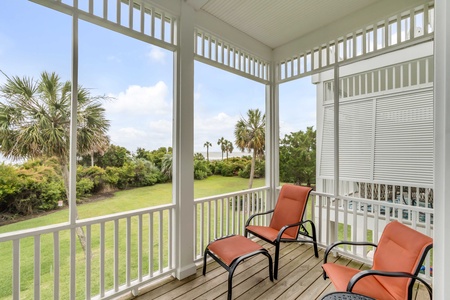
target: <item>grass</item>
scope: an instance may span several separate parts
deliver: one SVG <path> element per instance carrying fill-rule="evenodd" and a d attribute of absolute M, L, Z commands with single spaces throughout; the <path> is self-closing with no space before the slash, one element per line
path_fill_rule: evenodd
<path fill-rule="evenodd" d="M 88 203 L 77 206 L 79 219 L 91 218 L 115 213 L 171 203 L 172 199 L 172 183 L 160 184 L 152 186 L 114 192 L 114 196 L 106 200 Z M 198 198 L 239 191 L 248 188 L 248 179 L 236 177 L 211 176 L 204 180 L 198 181 L 194 181 L 194 198 Z M 61 223 L 68 221 L 68 209 L 63 209 L 53 213 L 43 216 L 8 225 L 0 226 L 0 234 L 13 231 L 33 228 Z M 264 179 L 255 179 L 252 187 L 259 187 L 264 186 Z"/>
<path fill-rule="evenodd" d="M 164 204 L 172 203 L 172 184 L 159 184 L 154 186 L 116 192 L 113 197 L 100 201 L 79 205 L 78 212 L 80 219 L 89 218 Z M 247 189 L 248 180 L 236 177 L 213 176 L 201 181 L 194 181 L 194 198 L 198 198 Z M 33 298 L 34 274 L 34 238 L 29 238 L 20 240 L 20 264 L 21 298 Z M 48 234 L 40 236 L 41 282 L 41 299 L 53 298 L 53 235 Z M 149 239 L 149 227 L 158 228 L 163 225 L 163 240 L 167 240 L 167 228 L 168 213 L 163 213 L 164 221 L 160 225 L 155 217 L 152 225 L 148 216 L 143 216 L 143 224 L 149 224 L 143 230 L 144 273 L 150 269 L 157 270 L 161 267 L 155 256 L 153 261 L 146 256 L 150 247 L 153 247 L 155 255 L 159 254 L 159 242 L 158 230 L 150 230 L 155 232 L 152 243 Z M 0 233 L 33 228 L 59 223 L 68 222 L 68 209 L 63 209 L 54 213 L 12 224 L 0 227 Z M 12 292 L 12 242 L 1 244 L 0 251 L 0 263 L 3 269 L 0 282 L 0 299 L 10 299 Z M 60 277 L 61 299 L 67 299 L 69 294 L 68 284 L 70 276 L 70 240 L 69 231 L 60 232 Z M 107 222 L 105 226 L 105 249 L 106 275 L 105 282 L 107 289 L 113 287 L 114 279 L 113 275 L 114 255 L 114 222 Z M 97 294 L 99 289 L 99 267 L 100 263 L 99 254 L 100 226 L 95 224 L 91 227 L 92 237 L 92 295 Z M 82 249 L 77 241 L 76 272 L 77 299 L 84 299 L 85 265 L 85 259 Z M 119 231 L 119 282 L 123 283 L 125 279 L 126 260 L 124 254 L 126 250 L 126 239 L 125 220 L 120 220 Z M 131 262 L 132 278 L 137 278 L 137 247 L 132 247 Z M 137 245 L 137 227 L 138 217 L 133 217 L 130 222 L 132 230 L 132 245 Z M 167 264 L 168 242 L 163 245 L 164 260 L 163 265 Z M 264 185 L 264 179 L 256 179 L 253 187 L 259 187 Z"/>

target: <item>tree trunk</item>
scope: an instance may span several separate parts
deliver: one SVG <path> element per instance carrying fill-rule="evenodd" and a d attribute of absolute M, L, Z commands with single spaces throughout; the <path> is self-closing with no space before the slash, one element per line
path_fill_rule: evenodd
<path fill-rule="evenodd" d="M 253 149 L 253 153 L 252 157 L 251 166 L 249 182 L 249 189 L 251 189 L 252 188 L 254 175 L 255 169 L 256 153 L 255 149 Z"/>
<path fill-rule="evenodd" d="M 95 166 L 94 165 L 94 152 L 92 149 L 91 154 L 91 167 Z"/>
<path fill-rule="evenodd" d="M 70 202 L 69 195 L 69 173 L 68 166 L 67 164 L 63 164 L 61 165 L 62 169 L 62 173 L 67 197 L 68 203 Z M 76 233 L 77 235 L 84 253 L 86 254 L 86 237 L 84 231 L 82 227 L 76 227 Z M 78 215 L 77 208 L 75 205 L 76 214 L 76 218 L 78 221 Z"/>

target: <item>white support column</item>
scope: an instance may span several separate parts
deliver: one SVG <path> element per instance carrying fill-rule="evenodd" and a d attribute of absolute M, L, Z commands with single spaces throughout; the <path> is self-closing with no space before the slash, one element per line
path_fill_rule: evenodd
<path fill-rule="evenodd" d="M 435 115 L 435 131 L 434 135 L 435 151 L 434 164 L 435 162 L 434 173 L 435 192 L 434 195 L 434 221 L 433 282 L 434 291 L 433 296 L 434 299 L 446 299 L 450 293 L 450 286 L 447 279 L 450 278 L 450 257 L 447 251 L 450 247 L 450 204 L 450 97 L 450 61 L 450 3 L 446 0 L 435 0 L 435 64 L 434 87 Z"/>
<path fill-rule="evenodd" d="M 340 64 L 336 63 L 334 69 L 334 195 L 339 197 L 339 139 L 339 92 L 340 88 L 339 83 L 339 65 Z"/>
<path fill-rule="evenodd" d="M 69 221 L 71 225 L 75 225 L 77 217 L 76 196 L 76 174 L 77 166 L 76 168 L 77 142 L 77 120 L 78 92 L 78 13 L 74 12 L 72 19 L 72 77 L 71 96 L 70 133 L 69 172 L 69 185 L 68 189 L 69 193 Z M 70 242 L 70 299 L 75 299 L 76 293 L 76 282 L 75 278 L 76 268 L 76 242 L 75 235 L 76 229 L 72 227 L 70 237 L 71 237 Z M 75 1 L 73 5 L 77 5 L 77 1 Z"/>
<path fill-rule="evenodd" d="M 266 185 L 270 187 L 268 198 L 271 200 L 270 203 L 274 204 L 277 194 L 276 189 L 279 185 L 279 110 L 279 85 L 276 81 L 276 76 L 277 72 L 275 63 L 272 62 L 270 76 L 270 84 L 266 84 L 266 101 L 265 105 L 266 109 L 266 147 L 265 145 L 266 153 Z M 272 209 L 274 207 L 268 207 L 268 209 Z"/>
<path fill-rule="evenodd" d="M 196 267 L 194 263 L 194 198 L 193 185 L 194 183 L 193 170 L 194 110 L 194 27 L 195 12 L 192 7 L 188 5 L 185 1 L 180 1 L 181 5 L 181 14 L 178 26 L 179 47 L 174 56 L 174 123 L 173 164 L 173 200 L 176 205 L 176 216 L 174 219 L 174 226 L 175 232 L 174 236 L 175 254 L 174 260 L 176 263 L 176 277 L 180 280 L 196 273 Z"/>

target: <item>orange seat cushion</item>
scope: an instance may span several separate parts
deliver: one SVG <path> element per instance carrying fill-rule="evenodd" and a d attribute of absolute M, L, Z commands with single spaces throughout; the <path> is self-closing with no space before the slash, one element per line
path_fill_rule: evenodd
<path fill-rule="evenodd" d="M 338 291 L 345 292 L 348 284 L 352 277 L 356 274 L 360 272 L 360 270 L 337 264 L 333 263 L 327 263 L 322 266 L 332 282 L 337 292 Z M 380 276 L 367 276 L 357 282 L 354 286 L 352 292 L 362 294 L 371 297 L 375 299 L 392 300 L 396 299 L 386 290 L 376 278 Z"/>
<path fill-rule="evenodd" d="M 233 261 L 238 258 L 244 255 L 249 254 L 258 250 L 263 249 L 259 244 L 243 236 L 236 235 L 214 241 L 208 245 L 209 252 L 210 251 L 227 265 L 230 266 Z"/>
<path fill-rule="evenodd" d="M 276 239 L 278 234 L 279 234 L 279 230 L 270 227 L 250 225 L 246 227 L 248 231 L 265 239 L 273 243 Z M 289 231 L 287 230 L 283 233 L 282 238 L 289 239 L 294 239 L 297 237 L 289 235 L 285 232 Z"/>

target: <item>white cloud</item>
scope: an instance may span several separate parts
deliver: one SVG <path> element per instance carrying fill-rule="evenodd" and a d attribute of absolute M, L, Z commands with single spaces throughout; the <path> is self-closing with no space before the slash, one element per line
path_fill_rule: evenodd
<path fill-rule="evenodd" d="M 196 152 L 201 152 L 205 150 L 203 146 L 206 141 L 210 141 L 213 145 L 213 151 L 218 151 L 217 140 L 222 137 L 230 141 L 234 141 L 234 127 L 241 116 L 231 116 L 225 113 L 221 112 L 216 115 L 209 118 L 201 117 L 200 116 L 195 118 L 195 129 L 194 144 L 194 148 Z"/>
<path fill-rule="evenodd" d="M 139 146 L 148 150 L 155 150 L 162 146 L 171 146 L 172 144 L 171 126 L 170 122 L 158 121 L 155 124 L 151 123 L 149 127 L 142 126 L 138 129 L 134 127 L 124 127 L 110 130 L 109 132 L 112 144 L 123 146 L 130 151 L 135 151 Z"/>
<path fill-rule="evenodd" d="M 172 124 L 170 121 L 164 120 L 156 120 L 158 121 L 154 121 L 150 122 L 149 127 L 152 131 L 165 134 L 171 134 L 172 130 Z"/>
<path fill-rule="evenodd" d="M 119 113 L 122 115 L 135 115 L 133 116 L 141 115 L 161 115 L 171 113 L 171 102 L 168 98 L 168 86 L 160 80 L 156 85 L 148 87 L 143 87 L 136 85 L 129 86 L 125 92 L 122 92 L 117 95 L 108 95 L 114 99 L 111 103 L 104 104 L 108 113 Z"/>
<path fill-rule="evenodd" d="M 233 132 L 235 124 L 236 124 L 240 117 L 238 116 L 230 116 L 225 113 L 220 113 L 210 118 L 204 118 L 200 117 L 195 119 L 195 127 L 196 131 L 202 132 L 206 132 L 208 131 L 212 132 L 217 135 L 217 131 L 228 131 Z"/>
<path fill-rule="evenodd" d="M 107 60 L 110 61 L 117 62 L 119 63 L 123 61 L 118 57 L 114 55 L 109 55 L 108 57 L 107 55 Z"/>
<path fill-rule="evenodd" d="M 162 63 L 164 64 L 166 60 L 166 53 L 161 49 L 159 47 L 151 46 L 150 50 L 147 54 L 151 61 L 156 62 Z"/>

